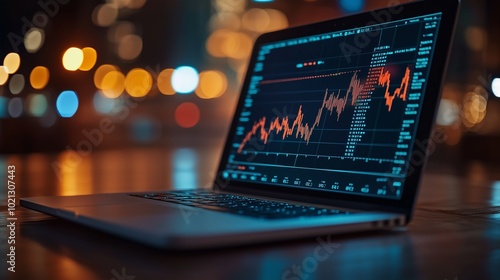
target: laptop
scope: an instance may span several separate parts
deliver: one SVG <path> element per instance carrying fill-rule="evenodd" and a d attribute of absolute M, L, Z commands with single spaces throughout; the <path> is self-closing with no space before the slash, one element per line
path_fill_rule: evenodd
<path fill-rule="evenodd" d="M 161 191 L 70 196 L 32 197 L 21 199 L 21 206 L 155 247 L 169 249 L 201 249 L 333 234 L 403 227 L 410 222 L 427 152 L 436 140 L 432 128 L 440 97 L 441 86 L 459 5 L 458 0 L 416 2 L 264 34 L 257 38 L 214 182 L 211 189 Z"/>

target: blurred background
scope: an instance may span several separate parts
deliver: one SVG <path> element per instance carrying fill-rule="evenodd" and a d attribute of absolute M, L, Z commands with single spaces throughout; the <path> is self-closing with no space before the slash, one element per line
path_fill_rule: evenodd
<path fill-rule="evenodd" d="M 121 190 L 133 185 L 139 188 L 161 188 L 171 185 L 177 188 L 188 188 L 207 184 L 213 176 L 237 99 L 254 39 L 262 33 L 384 7 L 399 2 L 383 0 L 181 0 L 173 1 L 151 0 L 24 0 L 20 1 L 4 1 L 0 16 L 0 165 L 17 164 L 20 183 L 35 189 L 60 189 L 62 194 L 93 192 Z M 444 129 L 446 142 L 438 144 L 430 158 L 429 171 L 448 172 L 455 174 L 497 174 L 500 152 L 500 23 L 500 1 L 463 0 L 437 120 L 438 126 Z"/>

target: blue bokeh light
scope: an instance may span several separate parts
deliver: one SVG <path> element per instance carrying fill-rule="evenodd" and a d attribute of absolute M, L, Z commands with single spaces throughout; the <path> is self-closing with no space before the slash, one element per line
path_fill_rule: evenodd
<path fill-rule="evenodd" d="M 199 186 L 197 169 L 198 165 L 198 157 L 194 150 L 187 148 L 182 148 L 175 151 L 172 158 L 173 164 L 173 187 L 178 190 L 185 189 L 194 189 Z"/>
<path fill-rule="evenodd" d="M 196 69 L 192 67 L 188 66 L 182 66 L 175 69 L 172 75 L 171 79 L 172 87 L 177 93 L 184 94 L 190 93 L 194 91 L 198 85 L 199 79 L 198 73 Z"/>
<path fill-rule="evenodd" d="M 354 12 L 358 12 L 362 10 L 364 6 L 365 2 L 365 0 L 339 0 L 339 3 L 342 9 L 346 12 L 352 13 Z"/>
<path fill-rule="evenodd" d="M 137 142 L 142 143 L 151 143 L 159 139 L 161 134 L 161 126 L 160 122 L 148 116 L 137 116 L 132 119 L 130 124 L 131 134 L 132 139 Z"/>
<path fill-rule="evenodd" d="M 78 108 L 79 104 L 78 98 L 75 92 L 70 90 L 66 90 L 66 91 L 61 92 L 56 101 L 56 107 L 58 112 L 61 117 L 68 118 L 72 117 L 76 112 Z"/>
<path fill-rule="evenodd" d="M 23 112 L 24 108 L 23 101 L 21 98 L 17 97 L 10 99 L 8 105 L 8 111 L 10 116 L 14 118 L 17 118 L 21 116 Z"/>
<path fill-rule="evenodd" d="M 7 111 L 7 105 L 9 101 L 9 99 L 5 97 L 1 96 L 0 97 L 0 118 L 6 118 L 8 116 Z"/>
<path fill-rule="evenodd" d="M 97 91 L 94 96 L 93 99 L 93 103 L 95 110 L 99 113 L 104 114 L 108 114 L 112 113 L 113 110 L 115 105 L 115 99 L 109 98 L 103 95 L 101 91 Z"/>

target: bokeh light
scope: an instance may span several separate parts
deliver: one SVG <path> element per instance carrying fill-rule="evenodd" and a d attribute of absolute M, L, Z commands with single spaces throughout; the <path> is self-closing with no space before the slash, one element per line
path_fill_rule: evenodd
<path fill-rule="evenodd" d="M 0 97 L 0 118 L 4 118 L 7 117 L 7 108 L 9 100 L 8 98 L 1 96 Z"/>
<path fill-rule="evenodd" d="M 181 104 L 176 108 L 175 113 L 175 120 L 178 126 L 182 127 L 183 128 L 189 128 L 193 127 L 199 122 L 200 116 L 200 112 L 198 106 L 195 104 L 190 102 L 186 102 Z"/>
<path fill-rule="evenodd" d="M 94 109 L 99 113 L 104 114 L 110 114 L 113 110 L 116 100 L 117 99 L 106 97 L 101 91 L 97 91 L 94 95 L 93 100 Z"/>
<path fill-rule="evenodd" d="M 66 50 L 63 56 L 62 60 L 63 66 L 66 70 L 73 71 L 77 70 L 82 64 L 83 62 L 84 55 L 82 50 L 78 48 L 74 47 L 71 47 Z"/>
<path fill-rule="evenodd" d="M 228 32 L 221 47 L 222 53 L 223 51 L 224 56 L 237 59 L 245 59 L 250 55 L 253 43 L 251 38 L 247 34 L 240 32 Z"/>
<path fill-rule="evenodd" d="M 104 64 L 97 68 L 94 74 L 94 84 L 98 89 L 102 89 L 102 83 L 105 76 L 107 74 L 112 71 L 117 71 L 120 69 L 116 66 L 108 64 Z"/>
<path fill-rule="evenodd" d="M 215 8 L 218 12 L 231 12 L 238 13 L 242 12 L 245 8 L 247 0 L 213 0 L 213 4 Z"/>
<path fill-rule="evenodd" d="M 243 16 L 242 19 L 242 24 L 245 29 L 258 33 L 262 33 L 282 29 L 288 27 L 288 20 L 285 14 L 279 10 L 273 9 L 263 9 L 256 8 L 248 10 Z"/>
<path fill-rule="evenodd" d="M 124 36 L 120 39 L 117 51 L 118 55 L 121 59 L 128 60 L 133 60 L 137 58 L 140 54 L 142 52 L 143 44 L 142 39 L 140 36 L 133 34 L 129 34 Z"/>
<path fill-rule="evenodd" d="M 133 23 L 126 21 L 122 21 L 116 23 L 108 29 L 108 40 L 111 42 L 115 43 L 119 43 L 122 38 L 127 35 L 132 34 L 135 32 L 135 27 Z"/>
<path fill-rule="evenodd" d="M 24 89 L 25 83 L 25 79 L 23 75 L 21 74 L 14 74 L 10 79 L 9 85 L 9 89 L 12 94 L 19 94 Z"/>
<path fill-rule="evenodd" d="M 72 117 L 76 112 L 78 108 L 79 104 L 78 98 L 75 92 L 70 90 L 66 90 L 66 91 L 61 92 L 56 101 L 56 107 L 58 112 L 61 117 L 68 118 Z"/>
<path fill-rule="evenodd" d="M 28 110 L 30 114 L 36 117 L 40 117 L 44 115 L 46 113 L 48 106 L 47 98 L 42 94 L 32 94 L 28 96 L 27 101 L 28 105 Z"/>
<path fill-rule="evenodd" d="M 104 95 L 109 98 L 116 98 L 120 96 L 123 92 L 125 88 L 125 77 L 123 73 L 119 71 L 115 70 L 108 72 L 104 77 L 101 84 L 101 90 Z"/>
<path fill-rule="evenodd" d="M 134 116 L 131 121 L 130 125 L 131 133 L 131 137 L 134 141 L 142 143 L 151 143 L 159 139 L 161 135 L 161 125 L 159 121 L 149 116 Z"/>
<path fill-rule="evenodd" d="M 273 31 L 286 28 L 289 27 L 289 24 L 287 16 L 282 12 L 278 10 L 274 9 L 265 9 L 266 13 L 267 12 L 270 17 L 270 25 L 269 23 L 267 30 L 266 28 L 266 32 Z"/>
<path fill-rule="evenodd" d="M 213 32 L 208 38 L 206 42 L 206 46 L 207 52 L 211 55 L 215 57 L 225 57 L 225 55 L 223 51 L 222 52 L 222 47 L 229 31 L 222 29 Z"/>
<path fill-rule="evenodd" d="M 199 80 L 198 74 L 197 70 L 192 67 L 188 66 L 182 66 L 175 69 L 172 75 L 171 83 L 175 91 L 179 93 L 189 93 L 193 91 L 197 87 Z"/>
<path fill-rule="evenodd" d="M 111 4 L 101 4 L 94 8 L 92 15 L 92 22 L 98 26 L 106 27 L 112 25 L 116 20 L 118 16 L 118 9 L 117 5 Z"/>
<path fill-rule="evenodd" d="M 460 119 L 460 109 L 458 105 L 454 101 L 447 99 L 443 98 L 440 103 L 438 113 L 436 119 L 436 123 L 439 125 L 446 126 L 450 126 L 456 124 Z"/>
<path fill-rule="evenodd" d="M 157 86 L 160 92 L 165 95 L 173 95 L 175 94 L 175 90 L 172 86 L 171 80 L 174 69 L 170 68 L 161 71 L 157 78 Z"/>
<path fill-rule="evenodd" d="M 204 99 L 216 98 L 220 96 L 224 93 L 227 88 L 227 79 L 223 72 L 210 70 L 211 71 L 204 71 L 200 73 L 199 78 L 200 79 L 199 84 L 195 91 L 196 95 L 201 98 Z"/>
<path fill-rule="evenodd" d="M 212 30 L 223 29 L 236 30 L 240 29 L 241 23 L 240 17 L 235 13 L 228 12 L 224 12 L 222 13 L 217 13 L 211 16 L 209 23 L 209 25 Z"/>
<path fill-rule="evenodd" d="M 217 30 L 210 35 L 206 43 L 206 48 L 209 54 L 215 57 L 228 57 L 238 59 L 243 59 L 247 58 L 250 54 L 252 47 L 253 43 L 251 38 L 247 34 L 240 32 L 231 31 L 223 30 Z"/>
<path fill-rule="evenodd" d="M 37 66 L 31 71 L 30 78 L 30 82 L 31 86 L 35 89 L 43 89 L 47 84 L 49 80 L 50 74 L 49 69 L 43 66 Z"/>
<path fill-rule="evenodd" d="M 83 60 L 79 68 L 79 70 L 83 71 L 87 71 L 91 70 L 94 66 L 97 60 L 97 53 L 95 49 L 90 47 L 86 47 L 82 49 L 83 55 Z"/>
<path fill-rule="evenodd" d="M 9 75 L 7 71 L 9 70 L 4 66 L 0 66 L 0 86 L 5 84 L 7 82 Z"/>
<path fill-rule="evenodd" d="M 351 12 L 349 13 L 358 12 L 362 10 L 365 3 L 365 0 L 339 0 L 339 3 L 342 9 L 346 12 Z"/>
<path fill-rule="evenodd" d="M 244 13 L 242 19 L 242 23 L 244 28 L 248 30 L 261 33 L 265 31 L 269 25 L 270 23 L 270 17 L 268 13 L 264 10 L 259 8 L 253 8 Z"/>
<path fill-rule="evenodd" d="M 24 45 L 28 53 L 34 53 L 38 51 L 43 45 L 45 38 L 45 34 L 43 30 L 38 28 L 30 28 L 26 33 L 24 39 Z"/>
<path fill-rule="evenodd" d="M 126 1 L 125 7 L 132 9 L 137 9 L 141 8 L 145 5 L 146 1 L 147 0 L 123 0 Z"/>
<path fill-rule="evenodd" d="M 487 105 L 487 101 L 485 97 L 475 92 L 468 92 L 464 97 L 463 108 L 462 113 L 463 117 L 462 119 L 463 123 L 466 127 L 471 128 L 483 121 L 486 114 Z"/>
<path fill-rule="evenodd" d="M 153 79 L 151 75 L 148 71 L 138 68 L 130 70 L 127 74 L 125 81 L 125 89 L 130 96 L 135 97 L 142 97 L 149 93 L 151 89 L 153 83 Z"/>
<path fill-rule="evenodd" d="M 7 69 L 7 73 L 12 74 L 16 72 L 19 69 L 21 61 L 19 54 L 15 53 L 10 53 L 6 55 L 4 59 L 3 64 Z"/>
<path fill-rule="evenodd" d="M 146 2 L 146 0 L 109 0 L 107 1 L 115 5 L 120 8 L 138 9 L 143 7 Z"/>
<path fill-rule="evenodd" d="M 16 118 L 20 117 L 23 111 L 23 102 L 21 98 L 17 97 L 10 99 L 8 103 L 8 112 L 11 117 Z"/>
<path fill-rule="evenodd" d="M 197 169 L 199 161 L 198 160 L 198 154 L 193 149 L 187 148 L 182 148 L 174 150 L 173 159 L 173 188 L 177 190 L 186 189 L 195 189 L 200 185 L 198 181 L 198 173 Z"/>
<path fill-rule="evenodd" d="M 487 40 L 487 35 L 486 31 L 482 28 L 478 27 L 474 27 L 470 26 L 472 27 L 467 27 L 465 31 L 465 37 L 467 46 L 471 49 L 475 51 L 479 51 L 483 49 L 485 47 Z"/>
<path fill-rule="evenodd" d="M 500 78 L 494 78 L 491 85 L 492 91 L 495 96 L 500 98 Z"/>

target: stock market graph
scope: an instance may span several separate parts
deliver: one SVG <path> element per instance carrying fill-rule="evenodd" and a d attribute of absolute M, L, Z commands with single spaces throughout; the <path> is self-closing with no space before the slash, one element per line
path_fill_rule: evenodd
<path fill-rule="evenodd" d="M 440 13 L 358 28 L 276 42 L 260 46 L 256 60 L 251 66 L 248 89 L 244 93 L 244 102 L 232 141 L 232 149 L 223 176 L 235 180 L 293 187 L 321 189 L 338 192 L 384 197 L 397 199 L 401 196 L 408 163 L 421 110 L 422 103 L 440 20 Z"/>

